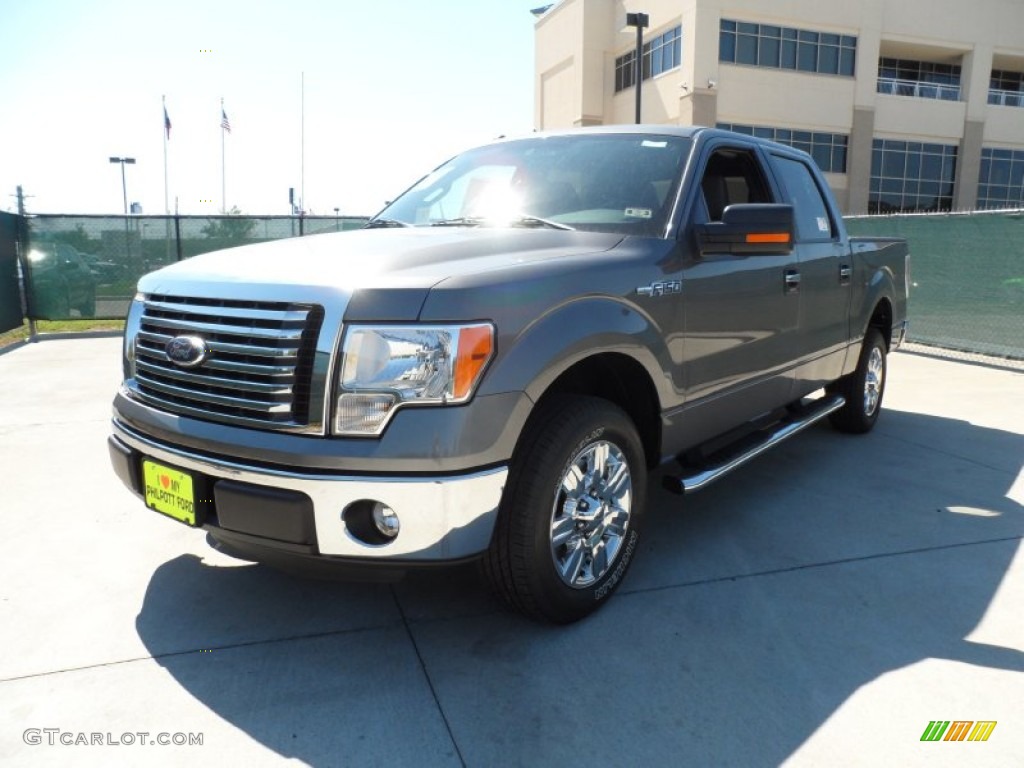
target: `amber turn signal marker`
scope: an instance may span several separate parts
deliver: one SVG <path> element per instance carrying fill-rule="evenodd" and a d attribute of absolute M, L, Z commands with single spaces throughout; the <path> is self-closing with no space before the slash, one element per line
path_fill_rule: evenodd
<path fill-rule="evenodd" d="M 460 329 L 454 379 L 454 395 L 457 400 L 468 396 L 491 356 L 494 348 L 492 326 L 487 325 L 465 327 Z"/>
<path fill-rule="evenodd" d="M 746 243 L 750 244 L 765 243 L 790 243 L 790 235 L 787 233 L 756 233 L 746 235 Z"/>

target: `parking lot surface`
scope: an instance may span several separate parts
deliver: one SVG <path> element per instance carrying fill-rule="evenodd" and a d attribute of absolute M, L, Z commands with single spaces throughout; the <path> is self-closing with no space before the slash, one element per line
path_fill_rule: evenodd
<path fill-rule="evenodd" d="M 0 553 L 0 763 L 10 766 L 167 765 L 468 766 L 847 766 L 1020 766 L 1024 760 L 1024 373 L 903 353 L 892 355 L 884 413 L 871 435 L 850 438 L 818 425 L 707 490 L 682 499 L 663 491 L 654 477 L 643 543 L 622 589 L 598 615 L 569 627 L 538 626 L 502 609 L 481 586 L 472 567 L 415 575 L 395 585 L 309 582 L 227 557 L 208 548 L 204 534 L 147 511 L 110 471 L 106 446 L 112 397 L 120 378 L 120 339 L 47 340 L 0 355 L 0 502 L 4 523 Z M 995 721 L 988 741 L 921 741 L 924 731 L 935 721 Z"/>

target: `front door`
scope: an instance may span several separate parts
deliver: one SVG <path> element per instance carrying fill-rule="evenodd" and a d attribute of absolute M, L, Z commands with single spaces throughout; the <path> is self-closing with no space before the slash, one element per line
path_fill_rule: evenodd
<path fill-rule="evenodd" d="M 686 392 L 684 412 L 688 443 L 695 444 L 741 424 L 787 402 L 793 384 L 789 368 L 798 352 L 799 291 L 789 280 L 797 270 L 797 255 L 743 255 L 692 251 L 684 264 L 682 298 L 684 310 L 683 370 Z M 690 218 L 695 223 L 721 220 L 724 209 L 732 204 L 776 202 L 755 149 L 719 144 L 706 153 L 700 182 L 701 192 Z"/>

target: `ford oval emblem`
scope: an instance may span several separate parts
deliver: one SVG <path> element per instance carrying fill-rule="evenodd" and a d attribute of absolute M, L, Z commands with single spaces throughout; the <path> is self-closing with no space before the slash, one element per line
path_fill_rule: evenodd
<path fill-rule="evenodd" d="M 189 368 L 198 366 L 207 358 L 209 351 L 204 340 L 197 336 L 176 336 L 165 344 L 165 353 L 169 361 L 180 367 Z"/>

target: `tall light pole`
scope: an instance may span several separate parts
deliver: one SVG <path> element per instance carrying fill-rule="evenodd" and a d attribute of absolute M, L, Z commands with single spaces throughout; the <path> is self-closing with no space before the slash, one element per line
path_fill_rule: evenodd
<path fill-rule="evenodd" d="M 627 13 L 626 27 L 636 27 L 635 74 L 635 124 L 641 124 L 641 94 L 643 47 L 643 29 L 649 27 L 649 16 L 645 13 Z"/>
<path fill-rule="evenodd" d="M 126 189 L 126 182 L 124 166 L 127 164 L 136 164 L 136 159 L 129 157 L 110 157 L 109 162 L 113 164 L 120 164 L 121 168 L 124 208 L 124 215 L 128 216 L 128 207 Z"/>
<path fill-rule="evenodd" d="M 130 247 L 131 242 L 129 228 L 128 209 L 125 172 L 124 168 L 126 164 L 135 164 L 135 159 L 128 157 L 110 157 L 109 162 L 113 164 L 120 164 L 121 168 L 124 207 L 125 225 L 125 235 L 124 252 L 127 258 L 131 258 Z"/>

